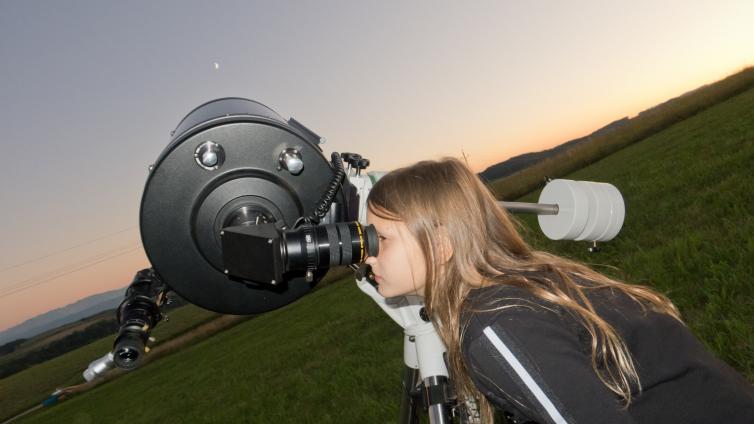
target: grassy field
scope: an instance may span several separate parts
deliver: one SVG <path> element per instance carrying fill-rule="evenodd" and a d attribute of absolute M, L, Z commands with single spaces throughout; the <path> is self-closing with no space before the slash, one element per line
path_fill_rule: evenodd
<path fill-rule="evenodd" d="M 402 365 L 402 331 L 348 280 L 325 287 L 288 306 L 240 324 L 84 394 L 21 421 L 46 423 L 143 422 L 394 422 L 397 415 Z M 754 161 L 754 90 L 749 90 L 570 174 L 566 178 L 609 182 L 617 186 L 626 198 L 627 216 L 623 231 L 615 240 L 604 245 L 602 254 L 589 254 L 585 243 L 544 241 L 532 217 L 524 217 L 528 240 L 537 247 L 594 264 L 608 273 L 632 282 L 649 284 L 666 293 L 677 304 L 693 331 L 718 355 L 754 381 L 754 245 L 754 222 L 751 168 Z M 535 201 L 537 192 L 518 200 Z"/>
<path fill-rule="evenodd" d="M 80 331 L 93 324 L 102 320 L 114 318 L 112 311 L 105 311 L 78 321 L 70 323 L 54 329 L 45 332 L 26 340 L 13 352 L 0 357 L 0 361 L 4 361 L 18 354 L 22 355 L 36 349 L 41 348 L 50 343 L 65 337 L 77 331 Z"/>
<path fill-rule="evenodd" d="M 536 247 L 583 261 L 615 266 L 620 270 L 605 269 L 607 273 L 631 282 L 652 285 L 667 294 L 679 308 L 689 326 L 706 345 L 754 382 L 754 212 L 754 178 L 751 173 L 754 166 L 754 88 L 736 97 L 567 176 L 571 179 L 611 182 L 623 193 L 626 204 L 626 219 L 621 235 L 605 245 L 602 254 L 589 254 L 584 243 L 551 242 L 542 236 L 533 216 L 523 219 L 531 230 L 527 237 Z M 538 191 L 525 197 L 524 201 L 537 201 Z"/>
<path fill-rule="evenodd" d="M 56 388 L 78 384 L 84 381 L 81 374 L 91 361 L 102 356 L 112 348 L 114 336 L 108 336 L 90 344 L 0 380 L 0 420 L 11 417 L 39 403 Z M 157 340 L 150 345 L 155 348 L 146 358 L 150 360 L 182 348 L 239 322 L 238 318 L 246 319 L 250 317 L 238 317 L 223 315 L 188 304 L 167 312 L 170 321 L 159 324 L 152 334 Z M 330 270 L 314 290 L 320 289 L 352 273 L 343 267 Z M 52 331 L 28 341 L 38 345 L 43 342 L 46 337 L 55 338 L 56 331 Z M 102 313 L 86 321 L 92 321 L 103 317 Z M 67 332 L 70 326 L 63 326 L 60 331 Z M 107 377 L 119 378 L 118 374 Z"/>
<path fill-rule="evenodd" d="M 61 339 L 77 331 L 82 331 L 87 327 L 103 320 L 115 318 L 113 311 L 108 311 L 71 323 L 62 326 L 45 332 L 23 341 L 14 351 L 0 356 L 0 366 L 3 366 L 27 355 L 33 351 L 40 349 L 44 349 L 46 345 Z"/>
<path fill-rule="evenodd" d="M 56 388 L 80 383 L 84 381 L 81 374 L 91 361 L 102 356 L 111 349 L 114 339 L 109 336 L 53 359 L 37 365 L 0 380 L 0 419 L 4 419 L 14 415 L 40 402 Z M 169 312 L 170 323 L 162 323 L 155 330 L 153 334 L 156 339 L 156 345 L 170 339 L 191 329 L 220 315 L 200 308 L 193 305 L 186 305 Z"/>
<path fill-rule="evenodd" d="M 149 422 L 355 422 L 365 416 L 383 422 L 393 421 L 398 407 L 395 401 L 399 396 L 402 365 L 402 332 L 373 302 L 358 290 L 352 280 L 348 279 L 317 291 L 297 302 L 238 325 L 195 345 L 155 362 L 33 417 L 29 421 L 83 423 L 106 422 L 118 423 Z"/>

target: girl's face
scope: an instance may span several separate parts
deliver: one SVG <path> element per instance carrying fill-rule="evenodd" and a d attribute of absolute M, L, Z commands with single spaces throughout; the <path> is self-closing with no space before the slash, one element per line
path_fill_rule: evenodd
<path fill-rule="evenodd" d="M 423 295 L 424 287 L 426 283 L 426 263 L 417 239 L 412 235 L 404 222 L 384 219 L 376 216 L 368 209 L 367 216 L 367 223 L 375 226 L 379 239 L 379 251 L 376 257 L 369 256 L 365 262 L 370 265 L 378 283 L 378 292 L 385 297 L 392 297 L 411 294 Z"/>

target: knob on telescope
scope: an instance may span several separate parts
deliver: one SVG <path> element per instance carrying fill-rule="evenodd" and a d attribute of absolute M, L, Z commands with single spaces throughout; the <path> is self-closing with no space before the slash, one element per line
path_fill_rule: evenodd
<path fill-rule="evenodd" d="M 353 166 L 355 162 L 361 159 L 361 155 L 355 153 L 347 152 L 346 152 L 341 154 L 341 158 L 348 164 Z"/>
<path fill-rule="evenodd" d="M 370 165 L 370 161 L 364 157 L 356 162 L 356 168 L 360 169 L 361 170 L 365 169 Z"/>
<path fill-rule="evenodd" d="M 361 160 L 362 162 L 362 157 L 360 154 L 352 153 L 342 153 L 341 158 L 348 164 L 350 168 L 359 169 L 359 164 Z"/>
<path fill-rule="evenodd" d="M 114 365 L 113 356 L 113 352 L 109 352 L 102 357 L 96 360 L 91 362 L 88 367 L 83 373 L 84 378 L 87 382 L 92 380 L 105 374 L 108 370 L 112 369 Z"/>

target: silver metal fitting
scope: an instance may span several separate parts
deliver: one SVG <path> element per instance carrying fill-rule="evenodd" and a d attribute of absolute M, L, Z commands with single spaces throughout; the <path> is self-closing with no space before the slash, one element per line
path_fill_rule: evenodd
<path fill-rule="evenodd" d="M 194 158 L 199 166 L 206 170 L 215 170 L 224 164 L 225 154 L 223 147 L 212 141 L 206 141 L 198 146 L 194 153 Z"/>
<path fill-rule="evenodd" d="M 278 169 L 285 169 L 293 175 L 297 175 L 301 173 L 304 167 L 304 164 L 300 153 L 298 150 L 291 148 L 287 148 L 281 152 L 278 159 L 279 163 Z"/>

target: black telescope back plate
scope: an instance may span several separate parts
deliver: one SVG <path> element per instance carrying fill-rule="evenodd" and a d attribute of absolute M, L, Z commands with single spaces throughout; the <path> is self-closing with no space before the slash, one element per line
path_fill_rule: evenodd
<path fill-rule="evenodd" d="M 238 225 L 238 218 L 274 222 L 278 228 L 290 228 L 298 217 L 310 213 L 333 176 L 333 170 L 323 154 L 313 133 L 291 125 L 272 110 L 261 104 L 247 99 L 225 98 L 206 103 L 188 114 L 177 127 L 169 144 L 152 167 L 143 194 L 140 213 L 140 224 L 142 241 L 151 264 L 173 290 L 191 302 L 208 309 L 228 314 L 255 314 L 278 308 L 295 300 L 308 292 L 323 275 L 324 271 L 316 273 L 313 283 L 308 283 L 302 275 L 286 276 L 287 282 L 274 286 L 262 283 L 232 279 L 224 273 L 220 231 L 224 226 Z M 195 155 L 198 147 L 210 140 L 221 147 L 225 157 L 218 169 L 206 169 L 198 164 Z M 303 171 L 296 175 L 278 167 L 280 153 L 289 148 L 297 149 L 304 163 Z M 342 204 L 342 192 L 335 200 Z"/>

